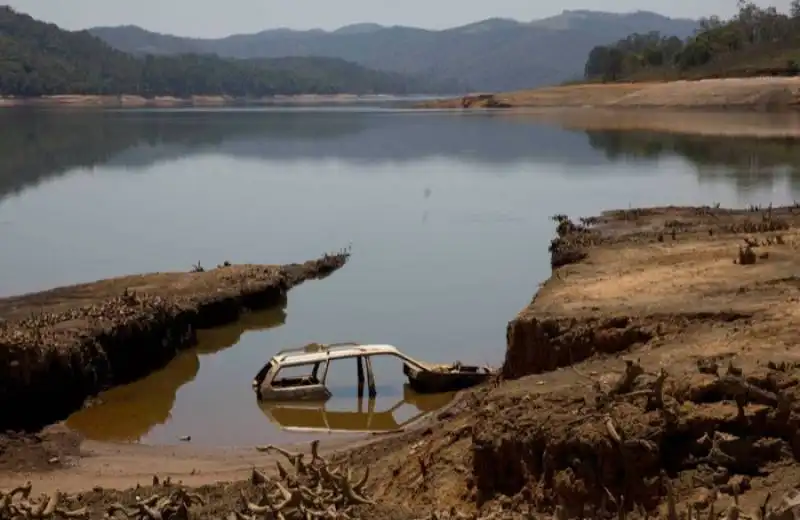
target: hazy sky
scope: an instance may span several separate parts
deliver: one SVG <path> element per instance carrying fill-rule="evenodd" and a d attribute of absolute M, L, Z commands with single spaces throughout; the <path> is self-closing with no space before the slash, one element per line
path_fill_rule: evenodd
<path fill-rule="evenodd" d="M 69 29 L 79 29 L 102 25 L 137 25 L 154 31 L 185 36 L 216 37 L 237 33 L 248 33 L 276 27 L 332 29 L 355 22 L 374 22 L 386 25 L 409 25 L 430 28 L 446 28 L 494 16 L 529 20 L 554 15 L 565 9 L 585 9 L 624 12 L 640 9 L 654 11 L 671 16 L 694 17 L 712 14 L 728 16 L 735 11 L 736 0 L 567 0 L 563 3 L 528 0 L 470 0 L 466 2 L 456 0 L 124 0 L 0 0 L 18 10 Z M 757 4 L 764 6 L 772 5 L 787 12 L 790 0 L 757 0 Z"/>

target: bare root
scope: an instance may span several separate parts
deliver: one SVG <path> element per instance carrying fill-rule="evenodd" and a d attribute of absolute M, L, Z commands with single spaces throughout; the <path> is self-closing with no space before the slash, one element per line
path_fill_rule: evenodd
<path fill-rule="evenodd" d="M 306 462 L 304 453 L 293 453 L 272 445 L 256 448 L 263 452 L 275 452 L 285 457 L 290 464 L 291 470 L 276 462 L 277 478 L 270 478 L 264 473 L 254 469 L 251 481 L 256 487 L 253 497 L 242 491 L 240 508 L 229 515 L 230 520 L 254 520 L 258 518 L 267 518 L 289 520 L 298 519 L 308 519 L 343 520 L 353 518 L 352 513 L 353 508 L 364 505 L 375 505 L 375 501 L 365 496 L 365 489 L 369 476 L 368 468 L 359 478 L 354 477 L 351 468 L 332 468 L 329 462 L 318 453 L 319 441 L 311 442 L 311 460 Z"/>

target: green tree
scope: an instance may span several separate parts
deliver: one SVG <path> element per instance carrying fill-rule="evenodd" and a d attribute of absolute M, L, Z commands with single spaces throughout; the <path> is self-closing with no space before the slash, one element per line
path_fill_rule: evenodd
<path fill-rule="evenodd" d="M 671 77 L 680 76 L 702 77 L 704 72 L 711 75 L 796 74 L 796 67 L 787 65 L 797 63 L 800 52 L 800 0 L 793 0 L 788 14 L 779 13 L 775 7 L 762 8 L 748 0 L 737 0 L 738 11 L 730 20 L 724 20 L 716 16 L 701 19 L 696 33 L 685 41 L 674 38 L 666 38 L 654 32 L 646 35 L 635 34 L 604 47 L 617 49 L 623 53 L 621 72 L 610 70 L 611 62 L 605 57 L 610 51 L 593 50 L 589 55 L 585 72 L 587 78 L 606 80 L 634 78 L 647 74 Z"/>
<path fill-rule="evenodd" d="M 790 16 L 793 18 L 800 18 L 800 0 L 793 0 L 790 4 Z"/>

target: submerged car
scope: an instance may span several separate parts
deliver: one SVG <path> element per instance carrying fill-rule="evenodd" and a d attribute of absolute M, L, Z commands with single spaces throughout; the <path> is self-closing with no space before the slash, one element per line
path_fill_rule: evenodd
<path fill-rule="evenodd" d="M 357 362 L 359 396 L 363 391 L 365 376 L 370 398 L 377 395 L 371 358 L 375 356 L 391 356 L 403 360 L 403 372 L 407 376 L 411 389 L 419 393 L 439 393 L 460 390 L 480 384 L 494 375 L 494 371 L 484 367 L 469 366 L 456 363 L 449 365 L 436 365 L 420 362 L 402 353 L 395 346 L 384 344 L 335 343 L 331 344 L 312 343 L 302 347 L 283 350 L 274 355 L 253 380 L 252 385 L 259 399 L 267 401 L 301 400 L 320 401 L 329 399 L 332 394 L 325 384 L 331 361 L 356 358 Z M 307 366 L 308 372 L 302 375 L 282 376 L 284 369 Z"/>

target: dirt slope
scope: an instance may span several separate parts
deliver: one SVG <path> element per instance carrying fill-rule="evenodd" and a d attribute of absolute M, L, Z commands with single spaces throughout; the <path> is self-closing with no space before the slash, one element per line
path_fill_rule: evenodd
<path fill-rule="evenodd" d="M 721 493 L 718 508 L 730 502 L 734 489 L 746 509 L 760 503 L 769 488 L 776 495 L 795 486 L 800 475 L 798 462 L 800 414 L 795 403 L 800 396 L 799 354 L 792 351 L 800 315 L 793 309 L 800 296 L 798 251 L 800 208 L 737 212 L 710 208 L 661 208 L 609 213 L 591 222 L 589 229 L 562 219 L 560 237 L 552 244 L 555 272 L 526 309 L 509 324 L 504 381 L 465 397 L 471 404 L 427 431 L 410 433 L 405 440 L 367 446 L 350 455 L 380 472 L 377 495 L 397 503 L 415 503 L 423 510 L 458 508 L 466 513 L 504 508 L 522 513 L 531 508 L 547 512 L 560 505 L 576 516 L 585 508 L 593 515 L 616 514 L 615 500 L 629 510 L 662 508 L 670 486 L 681 502 L 706 507 L 711 490 Z M 646 372 L 625 380 L 625 359 Z M 758 246 L 742 251 L 746 262 L 739 261 L 740 246 L 746 247 L 745 239 Z"/>

